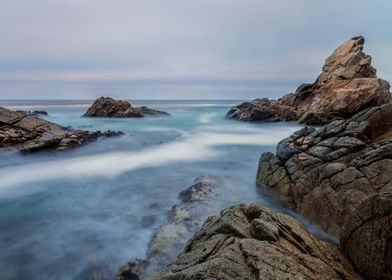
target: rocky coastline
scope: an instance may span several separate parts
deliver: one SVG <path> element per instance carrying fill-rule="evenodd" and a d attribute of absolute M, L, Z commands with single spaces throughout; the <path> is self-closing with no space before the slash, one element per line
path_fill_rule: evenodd
<path fill-rule="evenodd" d="M 313 125 L 325 124 L 338 119 L 346 119 L 367 108 L 374 106 L 379 106 L 391 102 L 390 87 L 388 82 L 377 77 L 376 70 L 371 64 L 371 57 L 363 52 L 365 40 L 362 36 L 358 36 L 349 40 L 337 48 L 326 60 L 321 73 L 313 84 L 301 84 L 294 93 L 287 94 L 277 100 L 261 99 L 245 102 L 230 109 L 226 116 L 230 119 L 245 121 L 297 121 L 304 124 Z"/>
<path fill-rule="evenodd" d="M 38 113 L 20 112 L 16 112 L 0 107 L 0 149 L 13 148 L 19 150 L 22 154 L 26 154 L 46 150 L 53 150 L 62 151 L 80 146 L 102 137 L 109 137 L 121 135 L 121 132 L 109 131 L 102 132 L 98 131 L 90 132 L 92 131 L 77 130 L 58 125 L 45 120 L 37 116 Z"/>
<path fill-rule="evenodd" d="M 123 267 L 117 275 L 117 280 L 154 279 L 176 280 L 195 279 L 355 279 L 392 279 L 392 107 L 389 83 L 376 77 L 376 71 L 371 65 L 371 58 L 363 52 L 364 37 L 354 37 L 334 51 L 326 61 L 323 71 L 314 83 L 301 86 L 294 94 L 287 95 L 276 101 L 261 99 L 244 103 L 231 109 L 226 117 L 245 121 L 284 121 L 295 120 L 305 124 L 326 124 L 318 128 L 306 126 L 278 143 L 275 153 L 268 152 L 261 155 L 256 176 L 256 184 L 278 199 L 286 207 L 304 216 L 340 241 L 338 245 L 327 243 L 312 236 L 302 224 L 292 217 L 274 212 L 260 204 L 239 204 L 222 210 L 219 215 L 210 216 L 186 243 L 181 253 L 166 266 L 160 265 L 154 268 L 154 274 L 145 273 L 150 260 L 131 262 Z M 174 218 L 180 214 L 175 210 L 168 224 L 172 226 L 171 239 L 178 241 L 176 248 L 184 239 L 180 239 L 182 221 Z M 188 222 L 195 218 L 187 214 Z"/>
<path fill-rule="evenodd" d="M 140 118 L 146 115 L 169 115 L 169 113 L 152 109 L 145 106 L 139 107 L 133 107 L 128 101 L 116 100 L 112 98 L 108 97 L 100 97 L 89 107 L 87 111 L 84 115 L 86 117 L 101 117 L 124 118 Z"/>

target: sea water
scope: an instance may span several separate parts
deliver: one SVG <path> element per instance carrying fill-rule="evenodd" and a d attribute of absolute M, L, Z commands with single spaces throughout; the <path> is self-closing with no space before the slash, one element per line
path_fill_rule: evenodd
<path fill-rule="evenodd" d="M 279 209 L 254 183 L 260 153 L 274 150 L 279 140 L 290 135 L 301 126 L 294 123 L 249 123 L 229 120 L 224 117 L 230 107 L 240 101 L 136 101 L 131 103 L 138 106 L 145 105 L 152 108 L 169 112 L 171 116 L 151 116 L 136 119 L 94 118 L 81 117 L 92 101 L 72 101 L 52 100 L 30 101 L 7 100 L 0 104 L 14 110 L 46 110 L 49 114 L 43 118 L 62 125 L 85 130 L 112 130 L 125 132 L 123 136 L 99 140 L 78 148 L 63 152 L 42 152 L 24 156 L 12 150 L 0 153 L 0 279 L 95 279 L 113 279 L 117 269 L 132 258 L 145 258 L 151 236 L 166 220 L 172 206 L 179 202 L 178 193 L 191 185 L 197 177 L 204 175 L 225 176 L 236 185 L 221 198 L 227 206 L 235 203 L 259 201 Z"/>

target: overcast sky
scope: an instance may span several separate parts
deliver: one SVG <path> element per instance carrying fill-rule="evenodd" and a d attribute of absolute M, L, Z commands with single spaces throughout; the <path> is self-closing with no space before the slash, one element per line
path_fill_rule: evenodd
<path fill-rule="evenodd" d="M 373 63 L 381 77 L 392 82 L 392 0 L 330 0 L 326 1 L 300 0 L 138 0 L 0 0 L 0 98 L 14 99 L 19 98 L 92 98 L 104 95 L 120 98 L 146 99 L 150 98 L 201 99 L 247 99 L 266 96 L 276 97 L 294 90 L 302 82 L 312 82 L 319 73 L 325 58 L 339 45 L 353 36 L 362 34 L 366 40 L 365 51 L 373 56 Z"/>

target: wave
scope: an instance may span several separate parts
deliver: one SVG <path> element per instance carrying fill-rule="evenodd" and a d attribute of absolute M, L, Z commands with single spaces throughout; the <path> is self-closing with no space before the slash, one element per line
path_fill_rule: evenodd
<path fill-rule="evenodd" d="M 230 127 L 231 132 L 225 132 L 225 126 L 219 128 L 213 127 L 198 128 L 189 133 L 183 133 L 182 140 L 174 141 L 145 149 L 140 151 L 124 152 L 111 152 L 86 156 L 79 156 L 67 159 L 53 160 L 49 160 L 45 162 L 27 164 L 23 165 L 4 168 L 0 170 L 1 188 L 35 182 L 59 179 L 72 179 L 99 176 L 116 176 L 122 173 L 143 168 L 156 167 L 174 163 L 183 162 L 202 161 L 221 155 L 222 151 L 218 151 L 213 147 L 225 145 L 273 145 L 286 135 L 288 131 L 274 131 L 273 135 L 270 130 L 256 129 L 250 128 L 236 128 Z M 166 128 L 160 128 L 162 131 Z"/>

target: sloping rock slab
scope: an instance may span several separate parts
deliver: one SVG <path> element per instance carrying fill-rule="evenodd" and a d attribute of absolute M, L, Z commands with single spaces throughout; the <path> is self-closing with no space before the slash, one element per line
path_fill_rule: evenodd
<path fill-rule="evenodd" d="M 21 112 L 14 112 L 5 108 L 0 107 L 0 148 L 16 147 L 21 152 L 25 154 L 48 149 L 59 150 L 65 150 L 85 144 L 101 137 L 106 137 L 119 135 L 122 133 L 113 131 L 99 132 L 101 131 L 92 132 L 67 128 L 47 121 L 38 117 L 38 116 Z"/>
<path fill-rule="evenodd" d="M 218 279 L 223 280 L 290 279 L 362 279 L 354 270 L 350 263 L 335 246 L 316 239 L 298 221 L 286 215 L 272 213 L 269 209 L 257 204 L 248 205 L 237 205 L 223 210 L 219 216 L 208 218 L 201 229 L 188 243 L 182 254 L 168 267 L 168 271 L 155 279 L 174 280 Z"/>

